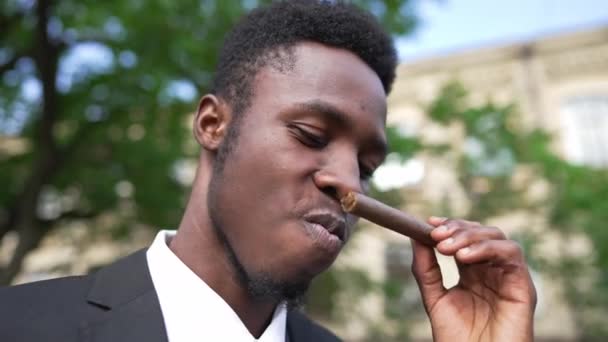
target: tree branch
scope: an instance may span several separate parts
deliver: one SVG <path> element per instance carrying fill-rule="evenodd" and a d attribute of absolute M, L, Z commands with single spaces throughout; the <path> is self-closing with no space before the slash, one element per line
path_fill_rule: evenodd
<path fill-rule="evenodd" d="M 26 179 L 23 189 L 17 199 L 15 209 L 15 223 L 11 229 L 19 232 L 19 244 L 9 264 L 0 275 L 0 283 L 9 283 L 19 271 L 26 254 L 37 246 L 39 242 L 48 231 L 44 226 L 39 225 L 36 218 L 36 211 L 41 191 L 44 185 L 49 183 L 58 170 L 58 151 L 53 133 L 57 119 L 58 111 L 56 80 L 58 64 L 59 48 L 51 40 L 47 31 L 51 8 L 51 0 L 39 0 L 35 11 L 37 19 L 36 30 L 36 46 L 35 60 L 43 87 L 42 106 L 42 113 L 33 141 L 34 146 L 38 147 L 31 168 L 31 172 Z"/>
<path fill-rule="evenodd" d="M 16 211 L 14 207 L 10 207 L 8 211 L 8 217 L 5 221 L 0 224 L 0 246 L 1 244 L 3 239 L 6 234 L 14 228 L 16 220 Z"/>
<path fill-rule="evenodd" d="M 19 241 L 15 250 L 7 266 L 3 268 L 0 268 L 0 286 L 9 285 L 14 277 L 17 275 L 21 268 L 24 260 L 27 254 L 38 246 L 42 238 L 47 233 L 35 226 L 28 226 L 19 231 Z"/>
<path fill-rule="evenodd" d="M 27 179 L 17 203 L 18 211 L 18 224 L 25 224 L 24 221 L 30 221 L 35 214 L 38 196 L 42 187 L 52 176 L 56 172 L 58 152 L 53 134 L 54 127 L 57 119 L 57 92 L 55 81 L 57 73 L 58 51 L 52 44 L 47 33 L 47 26 L 49 17 L 50 5 L 49 0 L 39 0 L 36 12 L 38 17 L 37 32 L 37 45 L 36 62 L 43 88 L 42 114 L 32 143 L 38 147 L 37 155 L 32 166 L 32 172 Z"/>
<path fill-rule="evenodd" d="M 90 212 L 83 212 L 74 210 L 63 213 L 60 217 L 50 220 L 37 219 L 35 225 L 24 227 L 19 232 L 19 242 L 8 264 L 4 267 L 0 267 L 0 286 L 5 286 L 10 284 L 13 279 L 20 271 L 24 260 L 28 253 L 37 248 L 44 237 L 57 226 L 60 221 L 67 219 L 92 219 L 98 216 L 98 213 Z"/>
<path fill-rule="evenodd" d="M 47 230 L 51 230 L 57 223 L 63 220 L 70 219 L 92 219 L 98 216 L 100 213 L 90 212 L 84 212 L 76 210 L 71 210 L 73 211 L 68 211 L 63 213 L 58 217 L 50 220 L 38 219 L 37 222 L 43 226 L 47 227 Z"/>
<path fill-rule="evenodd" d="M 25 55 L 16 53 L 11 59 L 10 59 L 5 63 L 4 64 L 0 64 L 0 75 L 1 75 L 10 70 L 14 68 L 17 62 L 20 58 L 25 57 Z"/>

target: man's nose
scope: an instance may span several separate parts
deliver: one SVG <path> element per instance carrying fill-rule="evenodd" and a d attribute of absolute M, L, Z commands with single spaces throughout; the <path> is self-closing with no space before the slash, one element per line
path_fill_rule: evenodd
<path fill-rule="evenodd" d="M 313 177 L 314 183 L 321 191 L 338 200 L 350 191 L 362 192 L 362 186 L 359 173 L 358 161 L 347 161 L 345 157 L 340 160 L 337 160 L 316 172 Z"/>

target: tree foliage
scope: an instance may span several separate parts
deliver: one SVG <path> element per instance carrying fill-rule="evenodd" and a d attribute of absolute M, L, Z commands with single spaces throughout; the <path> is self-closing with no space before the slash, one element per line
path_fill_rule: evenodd
<path fill-rule="evenodd" d="M 17 232 L 19 243 L 9 263 L 0 267 L 0 284 L 7 284 L 20 269 L 24 257 L 37 246 L 45 235 L 56 227 L 74 220 L 84 220 L 91 229 L 97 229 L 94 219 L 105 213 L 112 213 L 119 219 L 113 226 L 117 236 L 127 233 L 133 224 L 142 223 L 155 228 L 177 226 L 189 187 L 187 176 L 179 166 L 197 155 L 198 150 L 189 133 L 189 115 L 195 108 L 195 101 L 207 89 L 215 66 L 217 51 L 226 32 L 248 10 L 270 0 L 226 1 L 200 0 L 169 1 L 165 0 L 102 1 L 80 0 L 8 0 L 0 3 L 0 138 L 7 147 L 0 150 L 0 241 L 9 232 Z M 408 33 L 415 23 L 410 0 L 375 0 L 358 2 L 377 14 L 394 34 Z"/>
<path fill-rule="evenodd" d="M 424 148 L 455 156 L 455 168 L 462 187 L 471 203 L 468 219 L 479 220 L 523 210 L 532 218 L 541 218 L 530 223 L 530 226 L 544 221 L 548 230 L 538 230 L 531 226 L 526 227 L 515 237 L 522 243 L 534 268 L 556 279 L 563 285 L 575 317 L 578 333 L 583 340 L 604 340 L 608 335 L 608 331 L 603 323 L 608 311 L 608 234 L 604 226 L 608 216 L 608 170 L 571 164 L 552 150 L 552 137 L 540 129 L 527 129 L 519 124 L 522 118 L 515 105 L 499 106 L 489 103 L 478 106 L 468 104 L 467 92 L 458 82 L 449 82 L 428 108 L 429 117 L 438 123 L 445 125 L 457 124 L 462 126 L 465 138 L 465 147 L 452 146 L 438 150 L 429 145 Z M 545 256 L 541 247 L 550 233 L 558 234 L 566 249 Z M 592 250 L 569 252 L 568 245 L 573 237 L 581 237 L 588 242 Z M 540 183 L 548 185 L 544 195 L 530 196 L 531 186 Z M 521 177 L 522 172 L 528 175 Z"/>

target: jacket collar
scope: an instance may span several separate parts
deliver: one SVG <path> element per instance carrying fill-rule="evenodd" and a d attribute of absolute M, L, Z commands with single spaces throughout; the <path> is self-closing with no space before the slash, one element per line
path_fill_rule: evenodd
<path fill-rule="evenodd" d="M 88 303 L 105 311 L 101 319 L 83 324 L 81 333 L 84 340 L 94 342 L 110 341 L 115 342 L 140 341 L 155 342 L 168 342 L 167 336 L 161 309 L 149 272 L 146 256 L 146 248 L 99 270 L 94 276 L 87 298 Z M 313 340 L 321 336 L 316 335 L 312 325 L 305 316 L 298 312 L 290 310 L 287 316 L 286 338 L 287 342 L 299 342 Z"/>
<path fill-rule="evenodd" d="M 297 310 L 290 310 L 287 316 L 287 342 L 305 342 L 309 341 L 322 342 L 338 342 L 342 341 L 328 331 L 314 323 L 302 313 Z"/>
<path fill-rule="evenodd" d="M 83 339 L 87 341 L 110 341 L 117 342 L 136 341 L 167 342 L 166 331 L 160 305 L 149 274 L 145 248 L 100 270 L 95 275 L 87 299 L 90 304 L 104 310 L 101 319 L 84 324 L 82 329 Z"/>

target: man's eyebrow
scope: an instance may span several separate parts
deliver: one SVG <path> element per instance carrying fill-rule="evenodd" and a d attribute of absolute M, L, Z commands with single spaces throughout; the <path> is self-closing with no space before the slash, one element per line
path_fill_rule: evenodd
<path fill-rule="evenodd" d="M 328 120 L 337 125 L 343 126 L 348 129 L 352 128 L 352 123 L 350 120 L 348 115 L 334 106 L 326 102 L 316 100 L 307 102 L 299 103 L 296 106 L 312 112 L 318 113 L 322 115 L 324 119 Z M 371 142 L 371 150 L 383 156 L 383 158 L 388 154 L 389 148 L 387 142 L 382 138 L 375 136 Z"/>
<path fill-rule="evenodd" d="M 321 114 L 323 118 L 335 124 L 346 127 L 346 128 L 350 128 L 352 124 L 345 113 L 331 104 L 321 101 L 310 101 L 308 102 L 298 103 L 297 106 L 305 110 Z"/>

